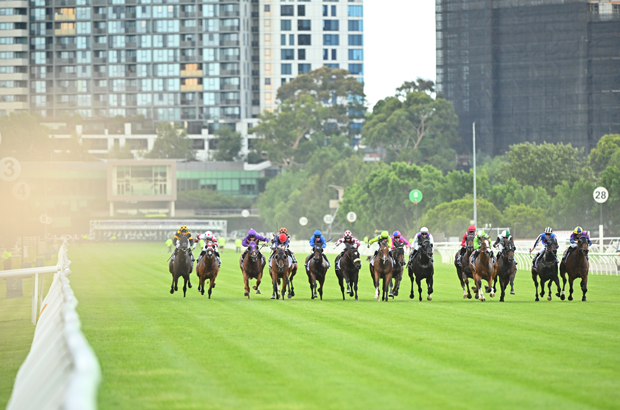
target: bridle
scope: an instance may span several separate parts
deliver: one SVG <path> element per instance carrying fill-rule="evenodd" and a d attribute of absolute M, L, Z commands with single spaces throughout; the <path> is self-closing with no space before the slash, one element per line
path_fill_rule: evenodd
<path fill-rule="evenodd" d="M 345 252 L 345 254 L 348 258 L 348 259 L 352 261 L 356 268 L 359 269 L 361 268 L 361 261 L 359 253 L 356 246 L 347 244 L 347 248 Z M 351 255 L 352 250 L 353 251 L 353 255 Z"/>
<path fill-rule="evenodd" d="M 283 246 L 278 246 L 275 257 L 276 261 L 276 264 L 280 272 L 284 269 L 284 261 L 286 258 L 286 254 Z"/>

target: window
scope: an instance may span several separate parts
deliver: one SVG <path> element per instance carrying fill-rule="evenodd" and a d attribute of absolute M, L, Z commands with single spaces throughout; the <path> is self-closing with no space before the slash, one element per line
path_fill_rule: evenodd
<path fill-rule="evenodd" d="M 298 34 L 298 45 L 311 45 L 311 35 L 304 34 L 300 34 L 299 36 Z"/>
<path fill-rule="evenodd" d="M 281 31 L 291 31 L 291 20 L 281 20 Z"/>
<path fill-rule="evenodd" d="M 348 50 L 349 60 L 363 60 L 363 49 L 350 49 Z"/>
<path fill-rule="evenodd" d="M 298 5 L 298 16 L 305 16 L 305 5 Z"/>
<path fill-rule="evenodd" d="M 351 31 L 363 31 L 363 20 L 349 20 L 348 23 L 348 30 Z"/>
<path fill-rule="evenodd" d="M 282 46 L 286 45 L 286 36 L 287 35 L 283 34 L 281 36 L 281 45 L 284 45 Z"/>
<path fill-rule="evenodd" d="M 331 52 L 331 59 L 333 60 L 337 60 L 337 51 L 336 49 L 332 49 Z"/>
<path fill-rule="evenodd" d="M 264 11 L 267 12 L 271 12 L 270 5 L 265 5 L 264 7 Z"/>
<path fill-rule="evenodd" d="M 339 44 L 339 35 L 324 34 L 323 37 L 323 45 L 336 46 L 340 45 Z"/>
<path fill-rule="evenodd" d="M 363 75 L 363 64 L 350 64 L 348 65 L 349 69 L 349 72 L 354 75 Z"/>
<path fill-rule="evenodd" d="M 282 49 L 281 52 L 281 60 L 293 60 L 294 58 L 294 49 Z"/>
<path fill-rule="evenodd" d="M 281 78 L 281 85 L 283 85 L 287 82 L 286 78 Z"/>
<path fill-rule="evenodd" d="M 294 44 L 295 46 L 295 36 L 294 34 L 290 34 L 289 37 L 289 45 L 293 46 Z"/>
<path fill-rule="evenodd" d="M 363 17 L 363 6 L 359 5 L 357 6 L 353 6 L 349 5 L 348 8 L 348 17 Z"/>
<path fill-rule="evenodd" d="M 281 64 L 281 74 L 288 74 L 288 75 L 292 74 L 292 65 L 290 64 Z"/>
<path fill-rule="evenodd" d="M 326 31 L 338 31 L 339 29 L 339 20 L 323 20 L 323 30 Z"/>
<path fill-rule="evenodd" d="M 333 5 L 331 7 L 331 15 L 332 17 L 336 16 L 336 7 L 337 6 Z"/>
<path fill-rule="evenodd" d="M 329 60 L 329 50 L 327 49 L 323 49 L 323 60 Z"/>
<path fill-rule="evenodd" d="M 326 66 L 332 69 L 340 69 L 339 64 L 331 64 L 325 63 L 324 66 Z"/>
<path fill-rule="evenodd" d="M 298 49 L 298 60 L 305 60 L 306 58 L 306 50 L 304 49 Z"/>
<path fill-rule="evenodd" d="M 294 16 L 294 6 L 292 5 L 281 5 L 281 16 Z"/>
<path fill-rule="evenodd" d="M 298 64 L 298 74 L 304 74 L 308 73 L 311 69 L 311 64 Z"/>
<path fill-rule="evenodd" d="M 348 35 L 348 45 L 351 46 L 363 46 L 363 35 Z"/>
<path fill-rule="evenodd" d="M 301 31 L 310 31 L 311 29 L 311 20 L 298 20 L 298 30 Z"/>
<path fill-rule="evenodd" d="M 271 85 L 271 78 L 265 78 L 265 85 Z"/>

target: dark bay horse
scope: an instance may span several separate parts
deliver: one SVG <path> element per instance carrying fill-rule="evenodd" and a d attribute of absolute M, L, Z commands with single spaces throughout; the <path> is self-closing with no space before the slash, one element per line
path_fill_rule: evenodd
<path fill-rule="evenodd" d="M 319 283 L 318 292 L 319 296 L 322 301 L 323 290 L 323 286 L 328 268 L 326 263 L 323 258 L 322 251 L 322 244 L 316 244 L 313 248 L 313 253 L 306 258 L 306 271 L 308 276 L 308 280 L 311 288 L 311 299 L 317 298 L 317 280 Z"/>
<path fill-rule="evenodd" d="M 262 278 L 265 265 L 265 260 L 255 243 L 251 242 L 247 249 L 247 253 L 244 259 L 240 261 L 240 267 L 242 271 L 244 282 L 244 296 L 250 298 L 249 293 L 249 279 L 257 279 L 256 286 L 252 286 L 255 291 L 256 289 L 256 294 L 261 294 L 259 288 Z"/>
<path fill-rule="evenodd" d="M 494 289 L 499 277 L 501 291 L 500 302 L 504 302 L 506 286 L 510 283 L 512 288 L 514 283 L 514 279 L 516 275 L 517 269 L 514 257 L 514 253 L 516 248 L 512 240 L 508 240 L 505 244 L 500 256 L 498 257 L 497 266 L 497 274 L 495 277 L 493 285 Z M 514 295 L 514 290 L 510 292 Z"/>
<path fill-rule="evenodd" d="M 388 292 L 393 273 L 393 261 L 390 256 L 387 241 L 379 241 L 380 248 L 374 260 L 374 270 L 371 265 L 371 272 L 374 271 L 374 283 L 376 291 L 375 297 L 379 300 L 379 290 L 380 280 L 383 279 L 383 285 L 381 297 L 380 301 L 388 301 L 389 297 Z"/>
<path fill-rule="evenodd" d="M 355 300 L 358 301 L 358 296 L 357 292 L 358 288 L 359 272 L 361 268 L 361 261 L 359 252 L 357 246 L 350 244 L 345 244 L 345 251 L 339 263 L 340 269 L 335 270 L 341 290 L 344 301 L 345 299 L 345 291 L 344 284 L 346 281 L 346 292 L 351 297 L 355 296 Z"/>
<path fill-rule="evenodd" d="M 411 280 L 411 289 L 410 298 L 414 300 L 414 273 L 415 275 L 415 282 L 417 283 L 419 295 L 419 301 L 422 301 L 422 292 L 421 283 L 422 279 L 426 280 L 428 296 L 427 294 L 427 300 L 432 301 L 433 286 L 434 268 L 432 258 L 433 253 L 431 242 L 427 239 L 422 242 L 418 253 L 413 260 L 410 261 L 408 265 L 408 273 Z"/>
<path fill-rule="evenodd" d="M 582 236 L 578 239 L 577 248 L 566 258 L 566 263 L 562 263 L 560 266 L 560 273 L 562 277 L 563 284 L 561 298 L 563 301 L 565 297 L 566 273 L 568 273 L 569 289 L 569 295 L 568 300 L 573 301 L 573 281 L 578 278 L 581 278 L 582 301 L 586 301 L 587 285 L 589 269 L 589 263 L 587 256 L 589 251 L 587 237 Z"/>
<path fill-rule="evenodd" d="M 534 282 L 536 290 L 536 296 L 535 301 L 539 301 L 538 288 L 538 282 L 537 277 L 540 277 L 541 285 L 540 297 L 544 297 L 545 293 L 545 282 L 549 281 L 548 288 L 549 293 L 547 298 L 550 302 L 552 298 L 551 293 L 551 288 L 552 282 L 556 282 L 557 290 L 556 296 L 560 298 L 560 289 L 558 273 L 558 265 L 556 257 L 558 246 L 557 239 L 553 237 L 548 240 L 548 243 L 543 253 L 536 263 L 536 266 L 532 266 L 532 278 Z"/>
<path fill-rule="evenodd" d="M 292 257 L 292 263 L 290 267 L 289 273 L 290 291 L 290 297 L 294 297 L 295 295 L 293 283 L 293 278 L 294 278 L 296 274 L 298 269 L 298 265 L 296 259 L 297 258 Z"/>
<path fill-rule="evenodd" d="M 187 237 L 181 236 L 179 240 L 179 248 L 177 249 L 174 261 L 170 261 L 169 266 L 169 270 L 172 275 L 172 283 L 170 291 L 171 294 L 178 290 L 178 279 L 182 276 L 184 280 L 183 292 L 186 297 L 187 284 L 189 283 L 190 272 L 193 264 L 190 255 L 191 250 L 189 247 L 189 242 Z"/>
<path fill-rule="evenodd" d="M 395 263 L 393 267 L 393 271 L 392 275 L 394 284 L 392 287 L 392 281 L 390 281 L 390 292 L 389 296 L 393 298 L 399 294 L 399 290 L 403 276 L 404 267 L 405 263 L 404 250 L 404 244 L 400 242 L 394 243 L 394 247 L 392 250 L 392 255 L 394 259 Z"/>
<path fill-rule="evenodd" d="M 473 278 L 476 285 L 479 300 L 483 302 L 486 300 L 482 286 L 482 281 L 483 279 L 487 281 L 488 285 L 487 291 L 490 291 L 490 296 L 494 297 L 495 292 L 492 286 L 493 281 L 497 273 L 497 266 L 491 253 L 491 247 L 488 238 L 482 238 L 481 243 L 480 250 L 477 257 L 472 261 L 470 257 L 470 268 L 473 273 Z"/>
<path fill-rule="evenodd" d="M 278 287 L 282 281 L 281 295 L 283 300 L 288 287 L 288 298 L 292 298 L 290 287 L 289 275 L 290 273 L 291 267 L 289 263 L 289 259 L 284 246 L 278 246 L 276 249 L 271 262 L 270 272 L 272 280 L 272 285 L 273 291 L 271 299 L 279 299 L 280 295 Z"/>
<path fill-rule="evenodd" d="M 200 259 L 196 268 L 196 273 L 199 279 L 198 291 L 204 296 L 205 290 L 205 284 L 206 280 L 209 280 L 208 298 L 210 299 L 213 287 L 215 286 L 215 281 L 219 272 L 219 264 L 212 244 L 209 244 L 205 253 Z"/>
<path fill-rule="evenodd" d="M 474 242 L 475 234 L 469 234 L 468 232 L 466 239 L 466 251 L 460 260 L 459 264 L 460 250 L 456 252 L 454 263 L 457 271 L 457 275 L 461 284 L 463 291 L 463 298 L 471 299 L 472 297 L 469 286 L 468 278 L 473 279 L 473 274 L 469 265 L 469 259 L 474 249 Z"/>

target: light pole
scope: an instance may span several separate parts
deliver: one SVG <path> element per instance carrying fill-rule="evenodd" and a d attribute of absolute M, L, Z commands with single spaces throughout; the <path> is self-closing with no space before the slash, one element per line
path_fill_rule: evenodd
<path fill-rule="evenodd" d="M 477 197 L 476 174 L 476 146 L 475 121 L 472 125 L 473 137 L 473 198 L 474 222 L 474 226 L 477 226 Z"/>

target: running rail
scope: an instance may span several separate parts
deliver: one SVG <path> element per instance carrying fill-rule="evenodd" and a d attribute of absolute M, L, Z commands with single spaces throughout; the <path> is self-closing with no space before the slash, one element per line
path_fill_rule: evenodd
<path fill-rule="evenodd" d="M 77 302 L 67 277 L 71 272 L 69 268 L 71 262 L 67 259 L 67 247 L 66 242 L 60 248 L 58 259 L 59 270 L 54 276 L 53 282 L 47 295 L 43 301 L 30 352 L 18 372 L 7 410 L 51 409 L 78 410 L 96 410 L 97 392 L 101 376 L 98 360 L 81 331 L 81 324 L 76 310 Z"/>

